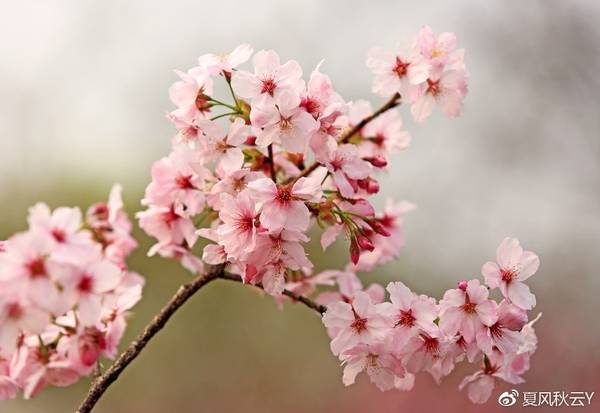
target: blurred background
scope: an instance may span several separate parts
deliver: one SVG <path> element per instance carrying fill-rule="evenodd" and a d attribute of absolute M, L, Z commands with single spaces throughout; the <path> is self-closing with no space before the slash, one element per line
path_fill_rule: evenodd
<path fill-rule="evenodd" d="M 400 109 L 414 141 L 410 149 L 394 159 L 390 174 L 381 181 L 380 206 L 389 195 L 417 203 L 418 209 L 407 217 L 407 246 L 398 261 L 362 277 L 366 284 L 400 279 L 416 291 L 438 296 L 461 279 L 478 275 L 482 263 L 493 258 L 496 247 L 505 236 L 517 236 L 525 247 L 539 253 L 543 266 L 530 282 L 544 316 L 536 326 L 541 343 L 520 391 L 599 391 L 600 369 L 598 314 L 600 223 L 600 76 L 600 3 L 589 1 L 395 1 L 367 2 L 351 0 L 322 2 L 216 1 L 18 1 L 0 0 L 0 240 L 26 227 L 26 207 L 43 200 L 52 205 L 87 206 L 106 197 L 113 182 L 122 182 L 129 213 L 137 212 L 152 162 L 167 154 L 174 131 L 164 115 L 171 107 L 166 90 L 176 78 L 171 70 L 191 68 L 203 52 L 226 52 L 242 42 L 279 51 L 283 59 L 297 58 L 307 74 L 324 57 L 323 70 L 346 99 L 366 98 L 379 103 L 370 92 L 371 76 L 364 64 L 370 46 L 394 47 L 401 38 L 413 35 L 425 23 L 437 32 L 456 31 L 471 75 L 464 116 L 454 121 L 436 115 L 424 124 L 413 124 L 406 107 Z M 428 375 L 419 376 L 413 391 L 380 393 L 364 376 L 351 388 L 342 386 L 339 363 L 329 352 L 327 336 L 318 318 L 304 307 L 289 304 L 279 312 L 272 300 L 244 287 L 222 281 L 206 287 L 185 306 L 98 403 L 96 413 L 228 411 L 233 412 L 365 412 L 500 411 L 497 395 L 513 386 L 498 386 L 485 406 L 474 406 L 456 386 L 473 368 L 460 366 L 438 387 Z M 137 230 L 142 246 L 129 264 L 148 279 L 144 297 L 135 310 L 123 343 L 129 342 L 190 275 L 168 260 L 144 258 L 151 241 Z M 1 402 L 0 413 L 72 412 L 85 393 L 88 381 L 67 389 L 47 389 L 32 401 Z M 339 245 L 332 255 L 310 248 L 319 268 L 343 266 L 347 259 L 345 245 Z M 599 407 L 598 393 L 591 404 Z"/>

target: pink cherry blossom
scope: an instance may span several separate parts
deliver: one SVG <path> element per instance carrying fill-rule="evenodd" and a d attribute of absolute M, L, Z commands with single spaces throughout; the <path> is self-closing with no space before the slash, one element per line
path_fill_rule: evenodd
<path fill-rule="evenodd" d="M 379 342 L 374 344 L 360 344 L 344 352 L 340 357 L 344 366 L 343 382 L 346 386 L 354 384 L 356 376 L 361 372 L 365 371 L 373 383 L 382 391 L 390 390 L 396 387 L 396 379 L 403 379 L 406 373 L 400 358 L 396 357 L 390 349 L 390 344 L 383 342 Z"/>
<path fill-rule="evenodd" d="M 254 104 L 261 105 L 270 102 L 284 92 L 289 92 L 298 95 L 304 87 L 304 82 L 302 79 L 302 70 L 296 61 L 291 60 L 281 65 L 279 57 L 273 50 L 261 50 L 253 56 L 254 73 L 243 71 L 236 71 L 232 78 L 232 86 L 236 94 L 245 99 L 252 99 Z"/>
<path fill-rule="evenodd" d="M 453 118 L 461 115 L 463 110 L 463 102 L 467 92 L 467 76 L 465 70 L 452 70 L 441 73 L 435 73 L 422 84 L 414 90 L 411 99 L 412 103 L 411 112 L 414 118 L 418 122 L 422 122 L 432 114 L 435 105 L 438 104 L 444 114 L 448 117 Z"/>
<path fill-rule="evenodd" d="M 334 354 L 338 355 L 355 346 L 361 344 L 373 344 L 378 342 L 383 339 L 388 332 L 392 325 L 391 320 L 385 315 L 385 311 L 389 305 L 388 303 L 377 304 L 373 304 L 369 295 L 363 292 L 357 292 L 354 297 L 352 303 L 340 302 L 330 304 L 326 312 L 323 317 L 323 322 L 333 339 L 331 343 L 331 349 Z"/>
<path fill-rule="evenodd" d="M 176 125 L 188 125 L 192 123 L 197 116 L 203 116 L 210 111 L 209 96 L 213 95 L 213 82 L 209 75 L 208 71 L 200 67 L 196 67 L 186 72 L 176 71 L 174 72 L 182 79 L 174 83 L 169 90 L 169 94 L 172 102 L 178 107 L 168 115 Z"/>
<path fill-rule="evenodd" d="M 523 250 L 518 240 L 514 238 L 505 238 L 497 249 L 496 253 L 497 263 L 489 262 L 485 263 L 482 268 L 482 273 L 485 279 L 487 285 L 491 288 L 499 288 L 503 295 L 517 306 L 523 309 L 528 310 L 534 307 L 536 303 L 535 297 L 530 291 L 528 286 L 522 282 L 533 276 L 539 267 L 539 258 L 532 252 Z"/>
<path fill-rule="evenodd" d="M 403 44 L 396 53 L 389 50 L 381 48 L 373 48 L 368 52 L 367 66 L 375 75 L 373 83 L 373 92 L 381 96 L 390 96 L 397 92 L 403 95 L 409 95 L 412 86 L 423 82 L 428 78 L 430 71 L 430 63 L 422 56 L 417 48 L 408 44 Z"/>
<path fill-rule="evenodd" d="M 355 145 L 345 144 L 338 147 L 335 143 L 326 153 L 326 158 L 321 160 L 333 177 L 334 182 L 343 197 L 348 198 L 352 198 L 357 195 L 358 187 L 356 180 L 368 178 L 372 170 L 371 164 L 359 157 L 358 150 Z"/>
<path fill-rule="evenodd" d="M 222 245 L 226 254 L 233 259 L 239 259 L 249 252 L 254 249 L 256 229 L 257 210 L 253 201 L 249 194 L 249 190 L 243 191 L 235 198 L 228 194 L 224 193 L 221 197 L 221 202 L 222 206 L 219 213 L 219 217 L 223 222 L 216 231 L 220 245 Z"/>
<path fill-rule="evenodd" d="M 497 321 L 491 325 L 483 329 L 476 332 L 477 345 L 486 353 L 490 353 L 493 347 L 497 348 L 501 352 L 505 354 L 516 353 L 520 346 L 523 340 L 520 331 L 528 320 L 525 311 L 511 304 L 504 299 L 497 308 Z"/>
<path fill-rule="evenodd" d="M 293 184 L 292 188 L 278 185 L 266 177 L 249 183 L 248 188 L 257 201 L 261 203 L 260 223 L 270 231 L 277 231 L 284 228 L 291 231 L 305 231 L 309 225 L 310 213 L 304 202 L 319 202 L 322 196 L 321 182 L 326 172 L 323 167 L 307 178 L 301 178 Z"/>
<path fill-rule="evenodd" d="M 198 59 L 199 66 L 204 69 L 212 76 L 213 76 L 223 73 L 231 73 L 236 67 L 244 63 L 249 59 L 253 52 L 251 45 L 245 44 L 238 45 L 232 52 L 223 54 L 213 54 L 211 53 L 202 55 Z"/>
<path fill-rule="evenodd" d="M 481 285 L 478 279 L 474 279 L 467 282 L 460 282 L 458 288 L 446 291 L 443 298 L 440 302 L 440 328 L 447 334 L 454 335 L 459 331 L 467 344 L 473 342 L 477 334 L 482 334 L 486 327 L 492 326 L 497 320 L 496 307 L 496 303 L 488 298 L 489 294 L 487 288 Z"/>
<path fill-rule="evenodd" d="M 229 132 L 225 132 L 219 124 L 213 121 L 207 120 L 198 121 L 198 126 L 204 136 L 200 146 L 199 152 L 205 161 L 217 160 L 217 168 L 228 171 L 235 171 L 242 167 L 244 160 L 244 156 L 240 147 L 245 141 L 249 134 L 249 130 L 242 118 L 236 118 L 229 128 Z"/>
<path fill-rule="evenodd" d="M 265 147 L 273 143 L 281 144 L 286 151 L 296 153 L 301 153 L 305 152 L 310 138 L 314 132 L 318 130 L 319 125 L 315 119 L 308 113 L 300 107 L 301 100 L 299 95 L 291 92 L 285 91 L 280 94 L 275 100 L 275 104 L 268 103 L 264 104 L 255 104 L 250 115 L 251 120 L 253 125 L 261 129 L 257 136 L 256 143 L 258 146 Z"/>

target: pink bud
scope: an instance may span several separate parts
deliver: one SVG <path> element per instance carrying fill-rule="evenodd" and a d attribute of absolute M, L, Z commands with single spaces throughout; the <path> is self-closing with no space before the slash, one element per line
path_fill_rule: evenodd
<path fill-rule="evenodd" d="M 373 251 L 375 247 L 371 241 L 368 237 L 362 235 L 358 235 L 357 240 L 359 247 L 364 250 Z"/>
<path fill-rule="evenodd" d="M 247 145 L 254 146 L 257 138 L 255 137 L 257 136 L 248 136 L 246 139 L 245 144 Z"/>
<path fill-rule="evenodd" d="M 381 155 L 376 155 L 378 156 L 364 158 L 364 160 L 370 163 L 374 166 L 378 168 L 382 168 L 387 166 L 388 162 L 386 158 L 385 157 Z"/>
<path fill-rule="evenodd" d="M 350 241 L 350 246 L 349 250 L 351 258 L 352 263 L 356 265 L 358 263 L 360 256 L 360 249 L 356 239 L 357 238 L 353 236 Z"/>
<path fill-rule="evenodd" d="M 457 286 L 459 286 L 457 287 L 463 291 L 466 291 L 467 287 L 467 283 L 468 284 L 466 280 L 463 280 L 459 282 Z"/>
<path fill-rule="evenodd" d="M 371 220 L 366 220 L 366 221 L 371 228 L 377 233 L 388 238 L 391 234 L 378 219 L 373 219 Z"/>

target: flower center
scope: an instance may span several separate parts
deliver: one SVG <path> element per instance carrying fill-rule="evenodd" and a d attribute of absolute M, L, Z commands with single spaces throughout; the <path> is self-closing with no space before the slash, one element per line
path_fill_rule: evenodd
<path fill-rule="evenodd" d="M 501 277 L 504 282 L 509 283 L 517 276 L 518 272 L 515 268 L 511 268 L 505 269 L 507 268 L 501 268 L 500 271 Z"/>
<path fill-rule="evenodd" d="M 439 80 L 435 81 L 428 79 L 427 82 L 428 83 L 428 87 L 427 92 L 434 96 L 438 96 L 441 92 L 441 88 L 439 84 Z"/>
<path fill-rule="evenodd" d="M 476 312 L 475 307 L 476 309 L 476 304 L 469 302 L 466 303 L 461 306 L 463 307 L 461 307 L 464 312 L 468 314 L 472 314 Z"/>
<path fill-rule="evenodd" d="M 437 354 L 439 350 L 439 340 L 436 338 L 423 335 L 422 336 L 424 349 L 428 352 L 433 354 Z"/>
<path fill-rule="evenodd" d="M 26 264 L 26 267 L 29 272 L 30 277 L 33 278 L 43 277 L 46 276 L 46 271 L 45 264 L 44 260 L 40 257 L 39 257 L 32 260 Z"/>
<path fill-rule="evenodd" d="M 93 283 L 93 279 L 90 275 L 86 274 L 84 274 L 81 278 L 77 286 L 78 291 L 82 293 L 90 293 L 92 290 Z"/>
<path fill-rule="evenodd" d="M 20 319 L 23 313 L 23 310 L 20 304 L 16 302 L 14 302 L 7 305 L 7 317 L 10 319 L 16 320 Z"/>
<path fill-rule="evenodd" d="M 282 187 L 278 187 L 277 190 L 277 194 L 276 198 L 280 203 L 285 204 L 286 204 L 293 199 L 292 195 L 289 189 L 287 188 Z"/>
<path fill-rule="evenodd" d="M 416 319 L 412 314 L 412 310 L 408 310 L 408 311 L 401 310 L 398 316 L 398 320 L 396 322 L 395 326 L 411 327 L 413 326 Z"/>
<path fill-rule="evenodd" d="M 350 327 L 358 334 L 360 334 L 365 331 L 367 330 L 367 319 L 359 317 L 355 315 L 355 320 L 351 323 Z"/>
<path fill-rule="evenodd" d="M 64 231 L 60 229 L 54 228 L 56 229 L 52 229 L 51 234 L 55 240 L 59 243 L 64 243 L 66 239 L 66 235 Z"/>
<path fill-rule="evenodd" d="M 194 187 L 191 182 L 192 175 L 191 177 L 191 175 L 183 176 L 184 175 L 180 175 L 175 178 L 175 182 L 178 187 L 182 189 L 193 189 Z"/>
<path fill-rule="evenodd" d="M 276 89 L 277 85 L 273 78 L 269 77 L 270 78 L 266 78 L 261 81 L 261 94 L 262 94 L 266 93 L 273 97 L 274 91 Z"/>
<path fill-rule="evenodd" d="M 394 73 L 396 73 L 398 77 L 402 78 L 403 77 L 407 74 L 407 70 L 409 66 L 409 63 L 406 63 L 402 61 L 399 57 L 396 57 L 396 63 L 393 69 L 392 69 Z"/>

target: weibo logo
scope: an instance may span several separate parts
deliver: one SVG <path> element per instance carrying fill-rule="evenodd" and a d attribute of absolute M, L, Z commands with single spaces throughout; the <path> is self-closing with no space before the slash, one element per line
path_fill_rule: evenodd
<path fill-rule="evenodd" d="M 519 396 L 519 392 L 518 391 L 513 389 L 514 390 L 504 392 L 500 395 L 498 399 L 498 403 L 502 406 L 507 407 L 513 406 L 517 401 L 517 397 Z"/>

